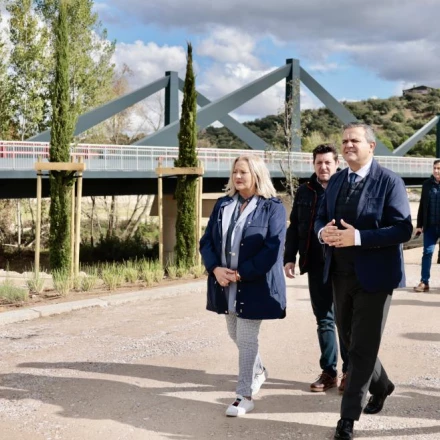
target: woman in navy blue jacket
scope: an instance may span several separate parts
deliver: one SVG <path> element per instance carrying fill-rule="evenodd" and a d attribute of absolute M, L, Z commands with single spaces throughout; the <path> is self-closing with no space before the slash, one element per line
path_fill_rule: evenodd
<path fill-rule="evenodd" d="M 275 198 L 276 192 L 271 181 L 269 172 L 262 159 L 256 156 L 238 156 L 233 164 L 229 181 L 226 190 L 227 195 L 218 200 L 211 215 L 205 232 L 200 242 L 200 250 L 208 275 L 207 309 L 226 316 L 227 326 L 229 334 L 239 348 L 239 373 L 236 391 L 237 397 L 225 412 L 229 416 L 241 416 L 255 408 L 252 396 L 256 394 L 267 377 L 267 371 L 261 361 L 258 350 L 258 334 L 262 319 L 284 319 L 286 307 L 286 288 L 283 267 L 283 250 L 286 228 L 286 212 L 280 200 Z"/>

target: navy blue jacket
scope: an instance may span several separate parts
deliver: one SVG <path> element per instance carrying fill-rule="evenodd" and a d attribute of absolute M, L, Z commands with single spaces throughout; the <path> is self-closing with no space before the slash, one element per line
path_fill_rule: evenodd
<path fill-rule="evenodd" d="M 356 275 L 363 289 L 370 292 L 391 290 L 397 287 L 405 287 L 405 279 L 402 248 L 402 243 L 410 240 L 413 228 L 411 221 L 410 209 L 405 186 L 403 180 L 393 172 L 381 166 L 373 159 L 368 180 L 359 201 L 357 211 L 357 218 L 352 226 L 360 231 L 361 246 L 355 246 L 355 269 Z M 348 179 L 348 168 L 332 176 L 326 189 L 315 223 L 315 231 L 316 235 L 328 222 L 334 219 L 336 201 L 343 182 Z M 326 257 L 323 280 L 327 280 L 331 264 L 333 247 L 326 245 Z"/>
<path fill-rule="evenodd" d="M 286 301 L 286 287 L 283 266 L 283 248 L 285 240 L 286 226 L 286 211 L 280 200 L 276 198 L 266 199 L 260 197 L 256 207 L 249 215 L 243 229 L 237 269 L 241 279 L 237 287 L 236 312 L 239 317 L 246 319 L 276 319 L 285 317 Z M 207 309 L 222 314 L 228 314 L 228 308 L 224 288 L 217 283 L 213 270 L 218 266 L 222 266 L 221 260 L 222 244 L 222 217 L 224 207 L 234 201 L 230 196 L 219 198 L 214 208 L 203 236 L 200 241 L 200 250 L 204 264 L 208 272 Z"/>

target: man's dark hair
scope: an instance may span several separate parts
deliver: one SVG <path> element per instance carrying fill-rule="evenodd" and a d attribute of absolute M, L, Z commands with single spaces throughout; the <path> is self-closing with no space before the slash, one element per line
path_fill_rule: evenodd
<path fill-rule="evenodd" d="M 316 158 L 316 156 L 321 154 L 332 153 L 335 161 L 335 163 L 338 159 L 338 153 L 336 148 L 334 144 L 326 143 L 328 144 L 321 144 L 314 148 L 313 153 L 313 163 L 315 162 Z"/>
<path fill-rule="evenodd" d="M 435 161 L 434 159 L 433 165 L 435 165 L 439 163 L 440 163 L 440 159 L 436 159 Z"/>

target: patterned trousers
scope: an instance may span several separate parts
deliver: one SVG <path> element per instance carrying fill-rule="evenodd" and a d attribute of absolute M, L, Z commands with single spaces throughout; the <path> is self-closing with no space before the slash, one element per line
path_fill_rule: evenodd
<path fill-rule="evenodd" d="M 261 323 L 261 320 L 251 320 L 239 318 L 235 314 L 231 313 L 226 315 L 226 320 L 228 332 L 231 338 L 237 345 L 239 352 L 239 369 L 238 380 L 236 389 L 236 393 L 247 397 L 252 395 L 252 384 L 255 374 L 262 372 L 263 366 L 258 350 L 258 336 Z"/>

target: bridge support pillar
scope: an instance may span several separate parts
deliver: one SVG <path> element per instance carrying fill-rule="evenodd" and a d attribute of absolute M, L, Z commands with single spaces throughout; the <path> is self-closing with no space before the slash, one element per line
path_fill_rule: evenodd
<path fill-rule="evenodd" d="M 175 230 L 177 214 L 177 203 L 172 194 L 165 194 L 163 197 L 163 237 L 164 241 L 163 246 L 163 251 L 165 266 L 170 262 L 173 262 L 174 253 L 174 249 L 176 242 L 176 232 Z"/>
<path fill-rule="evenodd" d="M 291 145 L 289 146 L 288 150 L 296 152 L 301 152 L 301 130 L 300 107 L 300 69 L 299 60 L 295 59 L 287 59 L 286 64 L 291 64 L 291 69 L 286 79 L 285 105 L 284 118 L 286 119 L 283 124 L 290 125 L 285 129 L 290 129 L 291 138 L 290 141 Z"/>

